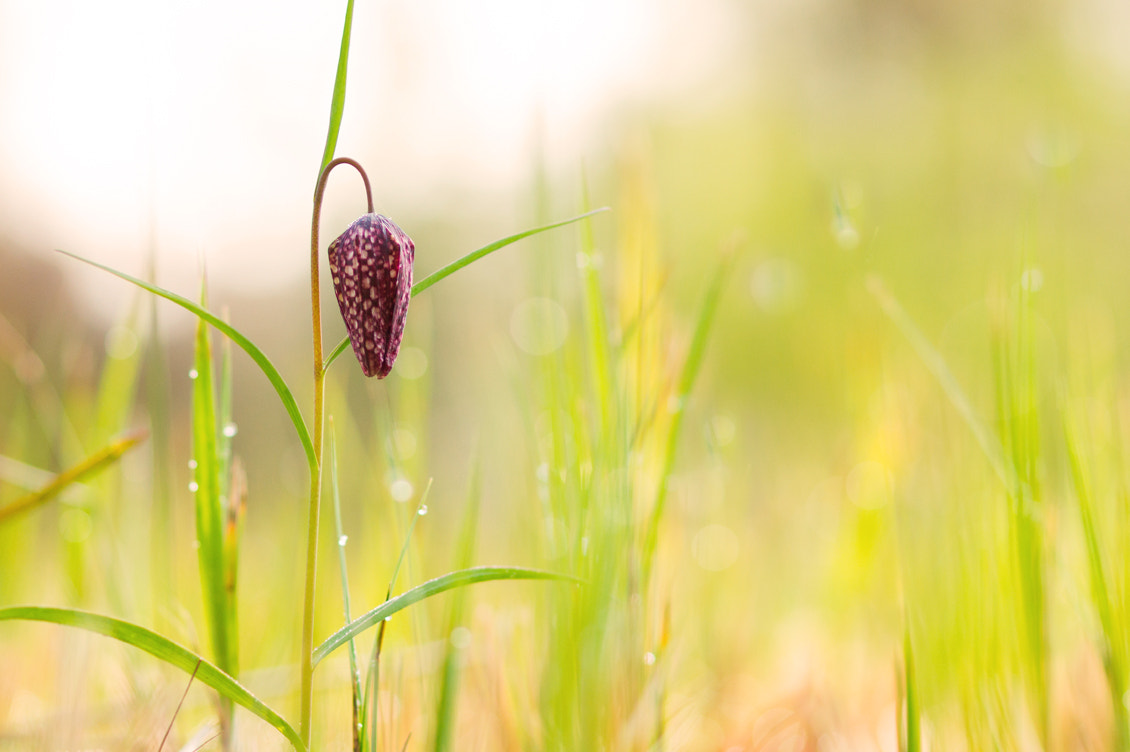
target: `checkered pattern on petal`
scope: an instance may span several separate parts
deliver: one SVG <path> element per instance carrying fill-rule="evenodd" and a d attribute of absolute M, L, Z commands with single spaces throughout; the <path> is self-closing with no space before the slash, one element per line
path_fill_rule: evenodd
<path fill-rule="evenodd" d="M 335 292 L 353 349 L 366 376 L 384 378 L 390 371 L 401 344 L 409 299 L 411 295 L 414 249 L 413 241 L 391 220 L 379 214 L 365 214 L 329 245 L 329 261 Z"/>

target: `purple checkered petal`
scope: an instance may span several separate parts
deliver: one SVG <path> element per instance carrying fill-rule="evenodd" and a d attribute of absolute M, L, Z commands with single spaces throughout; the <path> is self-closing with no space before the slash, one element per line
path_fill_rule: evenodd
<path fill-rule="evenodd" d="M 366 376 L 382 378 L 388 375 L 401 345 L 408 304 L 411 295 L 414 245 L 411 239 L 391 220 L 379 214 L 366 214 L 357 220 L 340 236 L 330 244 L 328 251 L 334 289 L 353 349 Z"/>

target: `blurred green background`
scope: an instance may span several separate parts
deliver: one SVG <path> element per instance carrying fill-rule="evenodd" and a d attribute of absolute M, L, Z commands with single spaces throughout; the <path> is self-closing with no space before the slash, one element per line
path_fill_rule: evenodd
<path fill-rule="evenodd" d="M 347 352 L 329 378 L 355 612 L 382 601 L 409 520 L 431 482 L 403 578 L 412 585 L 453 568 L 473 474 L 481 485 L 474 564 L 513 564 L 586 574 L 597 584 L 581 595 L 536 584 L 493 584 L 469 591 L 456 749 L 897 750 L 926 749 L 1125 749 L 1130 516 L 1125 461 L 1126 204 L 1130 196 L 1130 65 L 1122 45 L 1130 18 L 1115 2 L 721 2 L 712 3 L 487 5 L 475 15 L 440 2 L 359 4 L 341 155 L 357 156 L 375 176 L 378 202 L 417 242 L 417 277 L 500 236 L 579 213 L 588 205 L 613 209 L 590 220 L 592 247 L 575 226 L 538 236 L 483 260 L 412 301 L 401 359 L 387 381 L 367 382 Z M 126 94 L 103 81 L 79 111 L 60 104 L 78 60 L 57 64 L 38 79 L 19 68 L 24 51 L 52 43 L 36 13 L 11 0 L 0 5 L 7 49 L 0 97 L 0 447 L 0 508 L 135 427 L 151 437 L 112 470 L 49 505 L 0 525 L 0 604 L 63 604 L 134 619 L 188 645 L 204 646 L 189 477 L 191 316 L 52 251 L 56 246 L 141 274 L 152 258 L 160 284 L 192 297 L 206 266 L 212 304 L 271 355 L 305 407 L 311 401 L 304 234 L 330 93 L 340 9 L 283 7 L 262 28 L 248 22 L 265 9 L 169 6 L 159 18 L 125 5 L 104 11 L 98 33 L 128 18 L 134 52 L 100 47 Z M 238 351 L 234 358 L 234 442 L 249 483 L 239 577 L 242 680 L 266 701 L 294 715 L 307 478 L 301 448 L 265 379 Z M 154 748 L 175 709 L 184 678 L 119 645 L 50 627 L 0 626 L 0 749 Z M 391 623 L 382 675 L 387 750 L 432 748 L 449 602 L 439 600 Z M 677 386 L 707 288 L 728 247 L 734 253 L 697 383 L 683 404 Z M 319 676 L 317 729 L 326 748 L 348 745 L 347 665 L 337 657 Z M 318 637 L 341 624 L 332 518 L 324 511 Z M 321 233 L 331 239 L 364 208 L 352 177 L 333 182 Z M 646 525 L 666 476 L 662 457 L 673 430 L 677 448 L 650 581 L 645 577 Z M 128 137 L 109 113 L 133 91 L 143 103 L 138 139 L 83 141 L 83 123 Z M 210 695 L 196 687 L 177 722 L 178 746 L 211 718 Z M 209 92 L 209 74 L 232 80 L 182 122 L 175 92 Z M 246 748 L 282 748 L 270 729 L 249 717 L 240 729 Z M 606 321 L 611 377 L 601 380 L 593 300 Z M 345 334 L 326 285 L 322 300 L 331 344 Z M 158 32 L 183 23 L 206 36 L 171 39 L 163 58 Z M 470 41 L 453 51 L 442 43 L 463 23 Z M 96 177 L 68 185 L 68 160 Z M 50 105 L 38 122 L 35 92 Z"/>

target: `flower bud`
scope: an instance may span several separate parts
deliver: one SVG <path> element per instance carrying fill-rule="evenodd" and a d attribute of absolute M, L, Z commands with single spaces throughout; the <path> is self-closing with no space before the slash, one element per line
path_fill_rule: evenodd
<path fill-rule="evenodd" d="M 359 218 L 340 236 L 329 245 L 328 254 L 335 292 L 353 349 L 366 376 L 384 378 L 390 371 L 401 344 L 409 299 L 411 295 L 414 243 L 391 219 L 371 212 Z"/>

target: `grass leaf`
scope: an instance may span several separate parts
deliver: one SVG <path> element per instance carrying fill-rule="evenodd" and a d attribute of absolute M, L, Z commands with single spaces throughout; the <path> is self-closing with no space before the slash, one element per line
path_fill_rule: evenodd
<path fill-rule="evenodd" d="M 706 345 L 725 283 L 729 278 L 738 253 L 730 249 L 720 261 L 702 302 L 689 350 L 678 380 L 675 394 L 676 408 L 668 434 L 664 460 L 655 500 L 649 520 L 642 554 L 643 558 L 644 583 L 648 580 L 658 539 L 658 528 L 664 510 L 669 480 L 673 468 L 686 401 L 692 391 L 703 361 Z"/>
<path fill-rule="evenodd" d="M 384 619 L 420 601 L 443 592 L 477 583 L 498 580 L 555 580 L 581 583 L 577 579 L 566 575 L 533 569 L 510 567 L 483 566 L 450 573 L 428 581 L 400 595 L 390 599 L 338 630 L 314 650 L 313 664 L 317 665 L 331 653 L 365 630 L 379 623 Z"/>
<path fill-rule="evenodd" d="M 532 235 L 574 223 L 598 213 L 610 211 L 606 206 L 568 219 L 515 234 L 496 241 L 469 253 L 439 269 L 413 285 L 411 293 L 414 297 L 436 283 L 476 261 L 500 249 Z M 328 369 L 331 363 L 349 347 L 349 338 L 344 338 L 333 349 L 325 361 L 324 368 Z"/>
<path fill-rule="evenodd" d="M 329 418 L 329 466 L 340 578 L 342 590 L 343 610 L 345 622 L 351 622 L 351 614 L 348 569 L 345 548 L 346 538 L 342 521 L 335 434 L 332 414 Z M 358 669 L 357 655 L 354 641 L 350 639 L 348 645 L 352 694 L 353 720 L 352 728 L 354 744 L 354 749 L 361 749 L 361 740 L 363 732 L 361 679 Z"/>
<path fill-rule="evenodd" d="M 196 680 L 216 690 L 223 696 L 244 707 L 279 731 L 297 750 L 305 751 L 305 747 L 296 731 L 275 711 L 261 701 L 233 678 L 208 661 L 184 647 L 148 629 L 126 621 L 74 609 L 23 606 L 0 609 L 0 621 L 14 620 L 48 622 L 81 629 L 113 638 L 137 648 L 188 673 L 196 672 Z"/>
<path fill-rule="evenodd" d="M 436 729 L 434 743 L 434 752 L 446 752 L 451 749 L 455 726 L 462 664 L 460 655 L 466 646 L 458 645 L 453 638 L 456 629 L 462 627 L 466 610 L 467 590 L 461 589 L 454 594 L 450 607 L 446 629 L 445 652 L 442 672 L 440 693 L 436 714 Z M 478 462 L 473 467 L 468 501 L 457 548 L 455 566 L 463 570 L 470 567 L 474 554 L 481 498 L 481 484 Z"/>
<path fill-rule="evenodd" d="M 144 440 L 148 434 L 143 429 L 133 432 L 95 453 L 82 462 L 58 475 L 41 489 L 22 497 L 0 509 L 0 524 L 19 514 L 51 500 L 68 487 L 92 476 L 117 461 L 124 453 Z"/>
<path fill-rule="evenodd" d="M 1005 485 L 1010 494 L 1016 495 L 1017 479 L 1005 462 L 1001 444 L 977 417 L 968 399 L 942 357 L 927 339 L 894 296 L 888 291 L 880 278 L 873 275 L 867 281 L 868 290 L 875 297 L 883 311 L 904 336 L 939 384 L 951 403 L 966 423 L 996 473 Z"/>
<path fill-rule="evenodd" d="M 348 0 L 344 25 L 341 40 L 338 64 L 336 73 L 331 106 L 329 124 L 322 163 L 319 172 L 320 176 L 328 164 L 333 160 L 345 103 L 347 71 L 354 4 L 353 0 Z"/>
<path fill-rule="evenodd" d="M 243 349 L 259 367 L 275 389 L 295 428 L 311 468 L 316 468 L 316 461 L 312 440 L 292 392 L 268 357 L 248 338 L 232 326 L 214 314 L 182 296 L 109 267 L 66 251 L 59 250 L 58 252 L 107 272 L 174 303 L 196 315 L 223 333 Z"/>
<path fill-rule="evenodd" d="M 234 646 L 227 629 L 227 598 L 225 584 L 224 545 L 224 517 L 221 474 L 222 466 L 219 451 L 211 335 L 205 321 L 201 319 L 197 324 L 192 385 L 192 447 L 194 467 L 194 501 L 198 560 L 204 606 L 215 660 L 218 666 L 227 673 L 234 675 L 237 671 Z"/>

